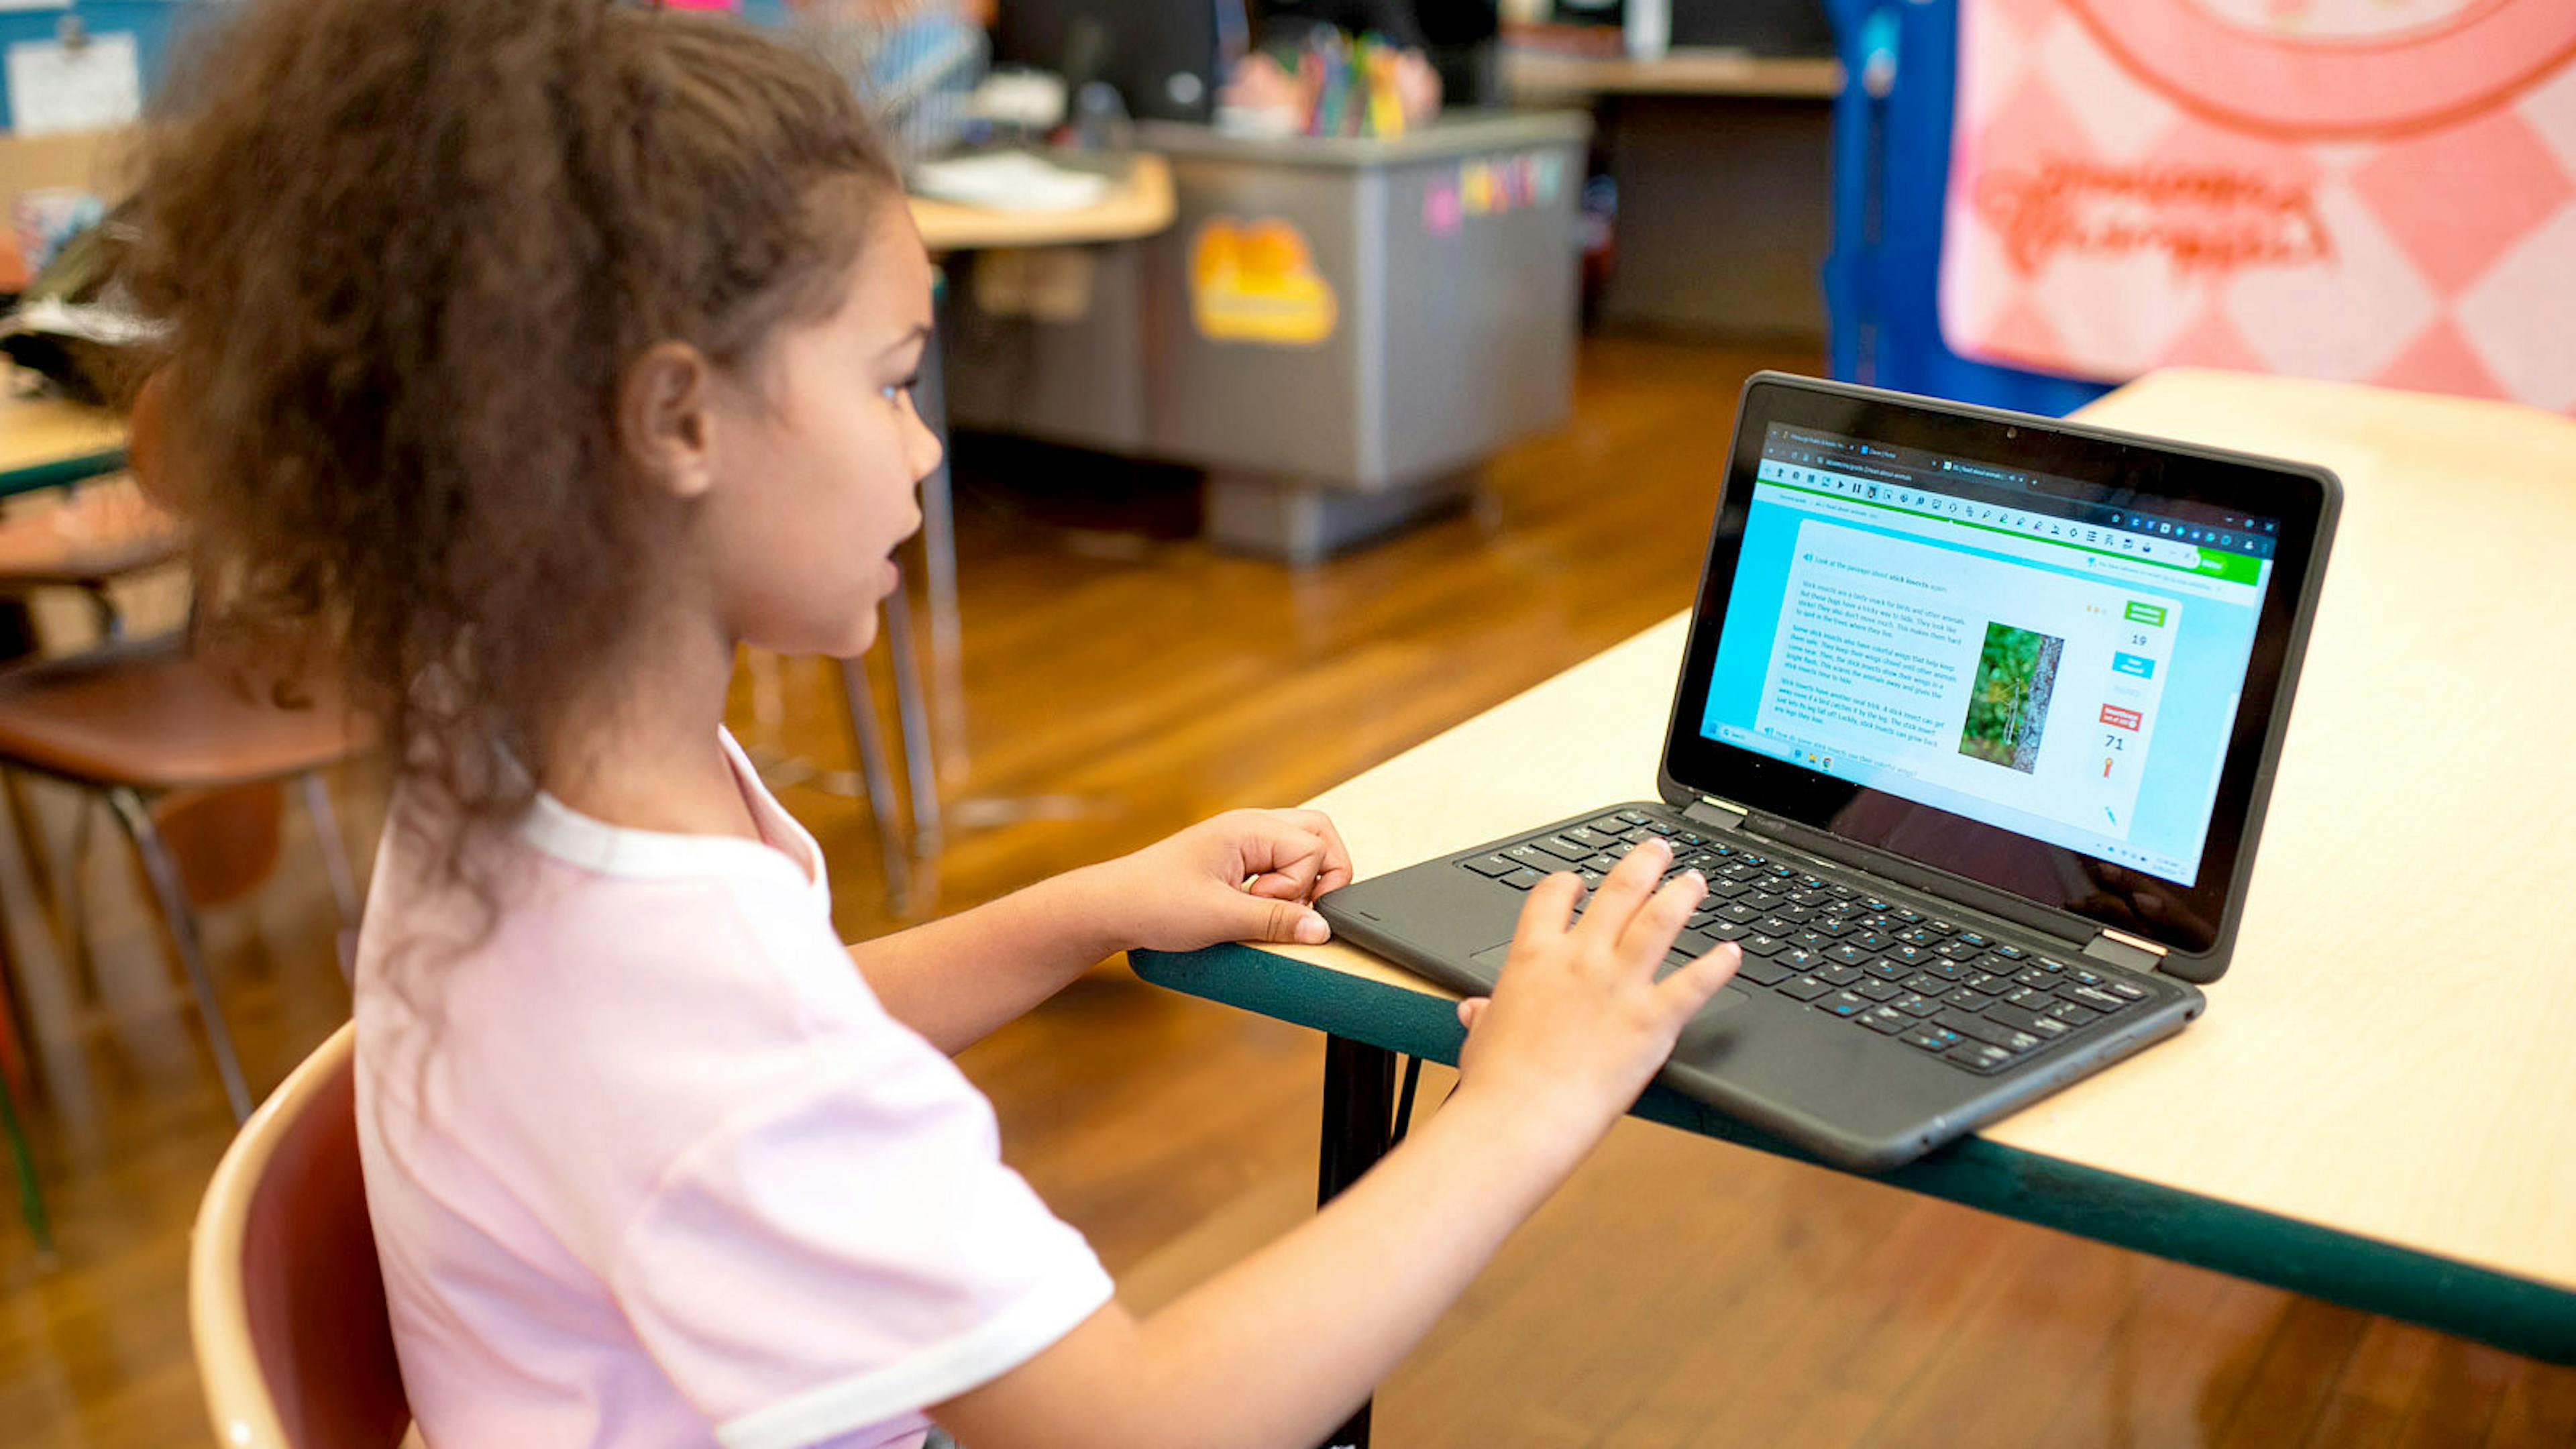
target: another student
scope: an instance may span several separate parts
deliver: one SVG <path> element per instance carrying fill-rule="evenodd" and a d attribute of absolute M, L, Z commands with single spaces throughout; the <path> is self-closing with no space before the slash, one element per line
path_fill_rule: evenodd
<path fill-rule="evenodd" d="M 1349 1412 L 1628 1105 L 1732 966 L 1731 953 L 1655 978 L 1702 885 L 1650 842 L 1614 872 L 1576 925 L 1573 876 L 1536 887 L 1501 991 L 1469 1008 L 1462 1084 L 1449 1104 L 1319 1218 L 1146 1319 L 1121 1307 L 1089 1247 L 1000 1162 L 993 1113 L 947 1057 L 1121 949 L 1324 938 L 1311 902 L 1351 873 L 1332 824 L 1310 811 L 1241 811 L 952 918 L 848 949 L 833 936 L 819 850 L 764 790 L 720 724 L 738 647 L 848 656 L 866 648 L 937 447 L 909 399 L 930 322 L 930 273 L 893 172 L 848 95 L 824 69 L 732 23 L 579 0 L 259 0 L 225 31 L 149 158 L 142 293 L 172 324 L 166 447 L 181 459 L 228 609 L 327 629 L 355 692 L 383 717 L 401 778 L 364 929 L 358 978 L 358 1104 L 368 1191 L 407 1389 L 431 1445 L 915 1445 L 934 1420 L 976 1446 L 1308 1445 Z"/>

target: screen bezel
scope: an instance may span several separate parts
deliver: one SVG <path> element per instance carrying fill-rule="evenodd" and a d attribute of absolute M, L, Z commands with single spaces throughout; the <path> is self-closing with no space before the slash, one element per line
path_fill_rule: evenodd
<path fill-rule="evenodd" d="M 2284 684 L 2295 674 L 2303 607 L 2313 597 L 2313 576 L 2336 491 L 2329 474 L 2299 465 L 1970 406 L 1767 374 L 1749 381 L 1742 398 L 1665 744 L 1664 777 L 1687 791 L 1718 798 L 2048 911 L 2140 937 L 2187 956 L 2208 956 L 2231 938 L 2258 798 L 2277 747 Z M 1727 602 L 1732 593 L 1764 440 L 1773 424 L 1789 424 L 2072 481 L 2091 491 L 2078 500 L 2115 505 L 2141 494 L 2278 520 L 2276 550 L 2195 884 L 2188 887 L 1700 735 Z M 1834 819 L 1856 804 L 1887 807 L 1906 824 L 1932 822 L 1970 849 L 1938 862 L 1835 829 Z M 2087 885 L 2082 899 L 2039 900 L 1974 871 L 1983 848 L 2039 852 L 2058 879 Z"/>

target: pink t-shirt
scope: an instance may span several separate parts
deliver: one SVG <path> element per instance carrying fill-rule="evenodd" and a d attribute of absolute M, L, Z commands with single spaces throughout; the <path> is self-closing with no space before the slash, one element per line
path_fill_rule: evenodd
<path fill-rule="evenodd" d="M 1053 1343 L 1109 1299 L 1112 1286 L 1087 1244 L 1000 1161 L 992 1109 L 946 1057 L 882 1009 L 833 933 L 817 845 L 768 795 L 728 738 L 737 776 L 768 843 L 616 829 L 542 797 L 493 875 L 503 893 L 493 918 L 434 867 L 399 798 L 369 900 L 357 971 L 357 1107 L 366 1184 L 407 1393 L 430 1446 L 912 1446 L 924 1437 L 923 1408 L 994 1379 Z"/>

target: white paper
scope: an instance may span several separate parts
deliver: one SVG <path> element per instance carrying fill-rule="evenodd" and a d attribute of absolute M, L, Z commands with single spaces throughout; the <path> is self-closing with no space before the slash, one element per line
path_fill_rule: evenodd
<path fill-rule="evenodd" d="M 107 128 L 133 123 L 141 116 L 142 86 L 136 37 L 130 32 L 96 34 L 74 48 L 54 41 L 19 42 L 7 47 L 6 72 L 13 129 L 22 136 Z"/>
<path fill-rule="evenodd" d="M 1001 152 L 923 163 L 912 170 L 912 187 L 917 193 L 973 207 L 1006 212 L 1041 212 L 1077 210 L 1102 203 L 1113 188 L 1108 177 L 1055 166 L 1040 158 L 1019 152 Z"/>

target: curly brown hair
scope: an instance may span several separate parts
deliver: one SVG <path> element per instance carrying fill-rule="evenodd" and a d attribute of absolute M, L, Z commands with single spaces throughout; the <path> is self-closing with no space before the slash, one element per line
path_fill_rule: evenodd
<path fill-rule="evenodd" d="M 164 427 L 226 609 L 273 638 L 280 623 L 317 627 L 336 651 L 356 704 L 381 722 L 402 771 L 432 779 L 472 824 L 513 818 L 529 801 L 554 717 L 615 644 L 681 515 L 631 476 L 613 419 L 627 366 L 656 342 L 685 341 L 725 368 L 748 369 L 780 322 L 829 313 L 877 207 L 899 191 L 891 162 L 846 84 L 819 63 L 737 22 L 582 0 L 262 0 L 214 35 L 172 91 L 143 153 L 134 284 L 141 304 L 173 324 Z"/>

